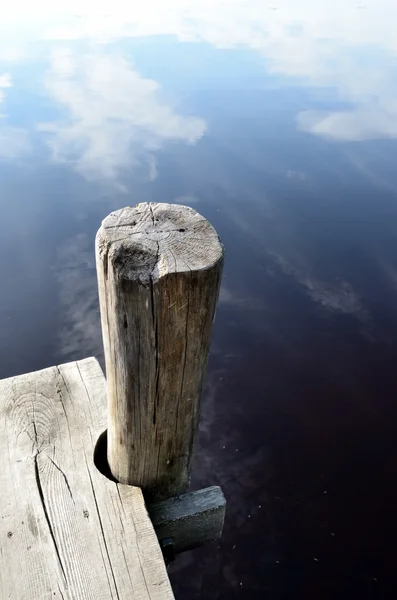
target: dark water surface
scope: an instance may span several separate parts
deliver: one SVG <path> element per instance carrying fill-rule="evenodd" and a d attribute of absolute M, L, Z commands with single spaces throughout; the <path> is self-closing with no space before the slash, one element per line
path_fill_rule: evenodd
<path fill-rule="evenodd" d="M 102 358 L 93 243 L 101 219 L 114 209 L 144 201 L 176 202 L 191 205 L 211 221 L 225 242 L 227 259 L 212 348 L 193 474 L 194 488 L 220 484 L 227 498 L 228 512 L 222 541 L 180 557 L 170 568 L 176 599 L 362 599 L 396 597 L 397 414 L 397 52 L 395 29 L 397 6 L 393 0 L 333 1 L 257 0 L 145 2 L 142 8 L 117 2 L 59 2 L 56 8 L 42 0 L 31 6 L 19 0 L 3 10 L 0 27 L 0 378 L 92 355 Z"/>

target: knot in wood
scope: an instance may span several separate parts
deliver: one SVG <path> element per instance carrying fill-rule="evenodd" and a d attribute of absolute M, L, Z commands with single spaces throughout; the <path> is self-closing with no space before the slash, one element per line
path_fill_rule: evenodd
<path fill-rule="evenodd" d="M 147 287 L 166 274 L 205 270 L 212 267 L 223 256 L 223 247 L 216 232 L 209 222 L 190 207 L 169 204 L 143 203 L 133 207 L 128 207 L 110 214 L 103 222 L 97 236 L 97 250 L 105 265 L 105 272 L 113 271 L 119 278 L 138 282 Z"/>

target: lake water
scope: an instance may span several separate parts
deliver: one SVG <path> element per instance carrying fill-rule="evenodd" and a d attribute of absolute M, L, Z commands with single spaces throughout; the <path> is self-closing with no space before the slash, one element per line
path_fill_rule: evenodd
<path fill-rule="evenodd" d="M 141 7 L 119 2 L 34 2 L 17 0 L 1 10 L 0 32 L 0 280 L 0 378 L 93 355 L 102 358 L 93 243 L 102 218 L 117 208 L 145 201 L 189 204 L 210 220 L 224 241 L 227 259 L 213 340 L 192 482 L 194 488 L 220 484 L 229 502 L 223 540 L 179 557 L 169 571 L 177 599 L 364 599 L 396 597 L 397 413 L 397 46 L 395 31 L 397 5 L 394 0 L 227 0 L 191 0 L 145 1 Z"/>

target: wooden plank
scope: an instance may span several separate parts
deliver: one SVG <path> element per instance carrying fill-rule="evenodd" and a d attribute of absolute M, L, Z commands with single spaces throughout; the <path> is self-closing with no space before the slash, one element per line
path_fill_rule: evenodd
<path fill-rule="evenodd" d="M 112 213 L 103 222 L 96 239 L 96 255 L 108 388 L 109 415 L 108 428 L 108 460 L 111 471 L 117 481 L 141 486 L 147 500 L 156 500 L 180 494 L 187 490 L 194 439 L 199 421 L 201 393 L 207 364 L 211 333 L 223 264 L 223 247 L 216 232 L 206 219 L 189 207 L 166 204 L 141 204 Z"/>
<path fill-rule="evenodd" d="M 222 534 L 226 507 L 226 500 L 220 487 L 214 486 L 185 494 L 178 497 L 152 504 L 148 506 L 148 511 L 157 535 L 160 541 L 169 538 L 173 538 L 173 552 L 177 554 L 200 546 L 220 538 Z"/>
<path fill-rule="evenodd" d="M 0 451 L 3 461 L 0 477 L 0 599 L 25 600 L 59 599 L 66 600 L 154 599 L 161 600 L 173 598 L 160 548 L 139 488 L 129 487 L 109 481 L 95 467 L 93 460 L 96 441 L 106 426 L 106 383 L 97 361 L 93 358 L 0 381 Z"/>

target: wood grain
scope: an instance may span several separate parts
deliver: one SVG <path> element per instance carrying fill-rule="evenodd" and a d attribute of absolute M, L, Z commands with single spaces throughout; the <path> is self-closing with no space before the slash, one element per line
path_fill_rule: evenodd
<path fill-rule="evenodd" d="M 173 598 L 160 548 L 139 489 L 111 482 L 98 472 L 93 461 L 94 449 L 97 439 L 106 426 L 106 383 L 97 361 L 92 358 L 0 381 L 0 451 L 3 461 L 0 478 L 0 598 L 6 600 L 33 600 L 56 599 L 69 600 L 152 599 L 161 600 Z"/>
<path fill-rule="evenodd" d="M 173 552 L 177 554 L 203 545 L 207 543 L 221 538 L 226 510 L 226 500 L 220 487 L 214 486 L 185 494 L 178 497 L 161 501 L 148 506 L 148 511 L 159 540 L 173 538 Z"/>
<path fill-rule="evenodd" d="M 118 481 L 141 486 L 147 500 L 157 500 L 181 494 L 188 488 L 191 456 L 200 413 L 200 402 L 223 263 L 223 247 L 213 227 L 193 209 L 184 206 L 165 204 L 142 204 L 113 213 L 103 221 L 96 240 L 97 268 L 108 387 L 109 416 L 108 423 L 108 459 L 111 472 Z"/>

